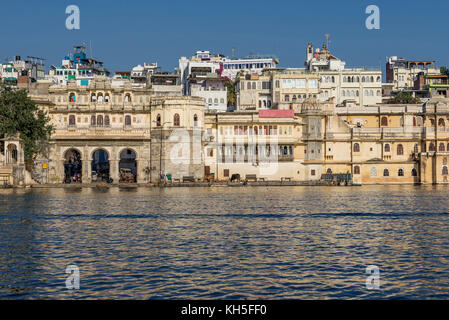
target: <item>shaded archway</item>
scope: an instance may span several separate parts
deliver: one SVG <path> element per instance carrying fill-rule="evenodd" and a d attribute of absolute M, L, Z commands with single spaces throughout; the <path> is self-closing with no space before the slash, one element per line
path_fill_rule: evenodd
<path fill-rule="evenodd" d="M 18 153 L 17 146 L 14 144 L 9 144 L 7 147 L 7 152 L 6 163 L 9 164 L 17 164 L 18 162 Z"/>
<path fill-rule="evenodd" d="M 92 155 L 92 181 L 99 181 L 111 183 L 112 182 L 110 178 L 110 172 L 109 155 L 107 151 L 103 149 L 97 149 Z"/>
<path fill-rule="evenodd" d="M 127 183 L 137 182 L 137 156 L 135 152 L 133 150 L 129 149 L 124 149 L 120 154 L 119 168 L 120 178 L 120 182 L 129 182 Z"/>
<path fill-rule="evenodd" d="M 82 183 L 82 160 L 81 154 L 78 150 L 74 149 L 70 149 L 65 152 L 64 158 L 64 183 Z"/>

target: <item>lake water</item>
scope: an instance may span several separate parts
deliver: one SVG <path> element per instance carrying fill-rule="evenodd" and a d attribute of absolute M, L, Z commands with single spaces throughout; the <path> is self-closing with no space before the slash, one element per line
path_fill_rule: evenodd
<path fill-rule="evenodd" d="M 13 299 L 327 299 L 449 298 L 449 188 L 442 186 L 398 186 L 314 187 L 185 188 L 93 189 L 34 189 L 0 190 L 0 298 Z M 68 265 L 77 265 L 80 272 L 80 290 L 67 290 L 65 283 L 67 276 L 65 270 Z M 375 264 L 380 270 L 380 290 L 367 290 L 365 267 Z"/>

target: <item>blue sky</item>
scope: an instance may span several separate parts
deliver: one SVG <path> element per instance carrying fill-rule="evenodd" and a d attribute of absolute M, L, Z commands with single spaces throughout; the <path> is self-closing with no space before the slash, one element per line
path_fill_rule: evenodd
<path fill-rule="evenodd" d="M 128 70 L 139 63 L 157 61 L 164 71 L 172 71 L 181 56 L 190 56 L 197 50 L 209 50 L 231 56 L 232 48 L 236 48 L 236 55 L 244 57 L 250 54 L 274 54 L 280 58 L 280 67 L 302 67 L 305 59 L 305 49 L 308 42 L 320 47 L 324 41 L 324 34 L 329 33 L 331 37 L 330 50 L 338 57 L 346 61 L 348 66 L 384 67 L 385 57 L 395 55 L 409 59 L 437 60 L 437 65 L 449 65 L 449 43 L 448 39 L 449 21 L 449 0 L 429 0 L 425 2 L 416 0 L 372 1 L 354 0 L 288 1 L 282 0 L 272 1 L 254 0 L 200 1 L 175 0 L 157 1 L 133 1 L 75 0 L 33 1 L 17 0 L 2 4 L 0 58 L 26 55 L 45 57 L 47 66 L 51 64 L 60 65 L 60 60 L 71 51 L 73 45 L 92 41 L 93 56 L 103 61 L 110 71 Z M 81 12 L 81 29 L 69 31 L 65 27 L 65 8 L 72 4 L 78 5 Z M 381 30 L 367 30 L 365 26 L 365 8 L 371 4 L 379 6 L 381 13 Z"/>

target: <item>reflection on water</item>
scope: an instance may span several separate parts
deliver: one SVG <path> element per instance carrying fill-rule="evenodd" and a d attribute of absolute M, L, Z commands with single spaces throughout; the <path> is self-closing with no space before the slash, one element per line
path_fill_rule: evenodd
<path fill-rule="evenodd" d="M 148 299 L 308 299 L 449 298 L 449 200 L 446 187 L 378 186 L 357 187 L 286 187 L 129 189 L 78 189 L 0 190 L 0 298 L 34 299 L 39 298 Z M 381 291 L 370 291 L 365 288 L 365 267 L 376 264 L 380 269 Z M 80 291 L 70 291 L 65 288 L 65 268 L 72 263 L 80 267 Z"/>

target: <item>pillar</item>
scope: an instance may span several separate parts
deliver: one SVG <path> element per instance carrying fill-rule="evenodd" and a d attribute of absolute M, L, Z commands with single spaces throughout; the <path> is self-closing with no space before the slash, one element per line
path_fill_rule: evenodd
<path fill-rule="evenodd" d="M 110 168 L 110 176 L 113 180 L 113 183 L 119 183 L 119 160 L 118 160 L 114 158 L 109 160 Z"/>

